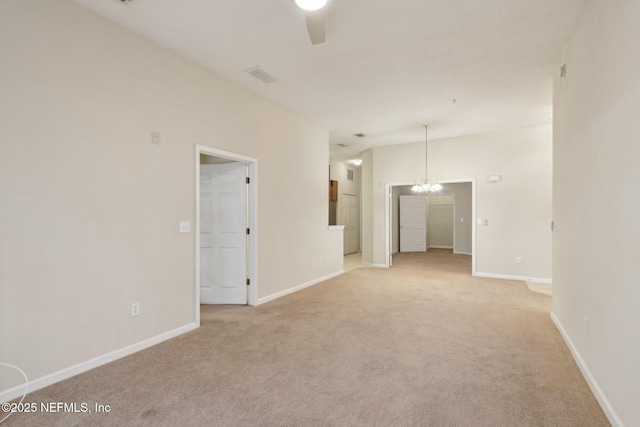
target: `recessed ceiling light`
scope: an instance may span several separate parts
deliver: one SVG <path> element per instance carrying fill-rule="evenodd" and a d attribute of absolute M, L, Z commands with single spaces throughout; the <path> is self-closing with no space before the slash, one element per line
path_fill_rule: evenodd
<path fill-rule="evenodd" d="M 296 5 L 302 9 L 305 10 L 309 11 L 313 11 L 318 10 L 324 7 L 328 4 L 329 0 L 295 0 Z"/>
<path fill-rule="evenodd" d="M 360 166 L 362 164 L 362 160 L 360 159 L 355 159 L 357 160 L 353 160 L 352 163 L 356 166 Z"/>

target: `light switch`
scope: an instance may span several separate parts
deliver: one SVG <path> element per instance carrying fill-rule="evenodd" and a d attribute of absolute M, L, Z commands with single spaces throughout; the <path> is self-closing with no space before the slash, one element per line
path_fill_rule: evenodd
<path fill-rule="evenodd" d="M 488 224 L 488 219 L 484 219 L 483 221 L 483 225 L 486 226 L 488 226 L 489 222 Z"/>
<path fill-rule="evenodd" d="M 483 225 L 483 223 L 482 219 L 478 218 L 477 221 L 477 225 Z"/>
<path fill-rule="evenodd" d="M 188 221 L 182 221 L 180 222 L 179 231 L 181 233 L 190 233 L 190 222 Z"/>

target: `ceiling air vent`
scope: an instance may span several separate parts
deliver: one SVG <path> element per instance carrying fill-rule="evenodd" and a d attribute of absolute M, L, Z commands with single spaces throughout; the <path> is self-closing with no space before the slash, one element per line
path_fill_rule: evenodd
<path fill-rule="evenodd" d="M 335 144 L 335 145 L 342 148 L 345 148 L 349 145 L 342 143 L 339 143 Z"/>
<path fill-rule="evenodd" d="M 365 136 L 363 133 L 358 133 L 354 134 L 354 136 L 361 138 Z"/>
<path fill-rule="evenodd" d="M 251 68 L 244 71 L 248 73 L 252 76 L 266 84 L 271 83 L 275 81 L 277 81 L 277 79 L 268 73 L 266 72 L 258 66 Z"/>

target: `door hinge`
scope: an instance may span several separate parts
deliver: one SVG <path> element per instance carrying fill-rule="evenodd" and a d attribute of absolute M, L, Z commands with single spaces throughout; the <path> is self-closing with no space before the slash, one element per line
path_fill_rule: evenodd
<path fill-rule="evenodd" d="M 246 177 L 246 184 L 250 184 L 250 177 Z"/>
<path fill-rule="evenodd" d="M 247 228 L 246 230 L 246 234 L 249 235 L 250 233 L 250 228 Z"/>
<path fill-rule="evenodd" d="M 250 285 L 250 280 L 248 277 L 246 280 L 246 284 L 249 285 Z"/>

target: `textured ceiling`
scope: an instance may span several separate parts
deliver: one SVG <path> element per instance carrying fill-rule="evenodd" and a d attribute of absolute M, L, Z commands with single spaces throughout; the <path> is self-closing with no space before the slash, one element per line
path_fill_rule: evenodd
<path fill-rule="evenodd" d="M 552 78 L 586 0 L 331 0 L 325 44 L 312 46 L 306 31 L 304 13 L 289 0 L 187 0 L 133 0 L 125 4 L 118 0 L 72 0 L 78 4 L 174 52 L 329 129 L 332 155 L 338 159 L 355 158 L 360 152 L 374 146 L 424 141 L 423 124 L 429 124 L 429 140 L 551 122 Z M 278 80 L 267 85 L 244 71 L 258 65 Z M 352 135 L 360 132 L 367 136 L 359 138 Z"/>

